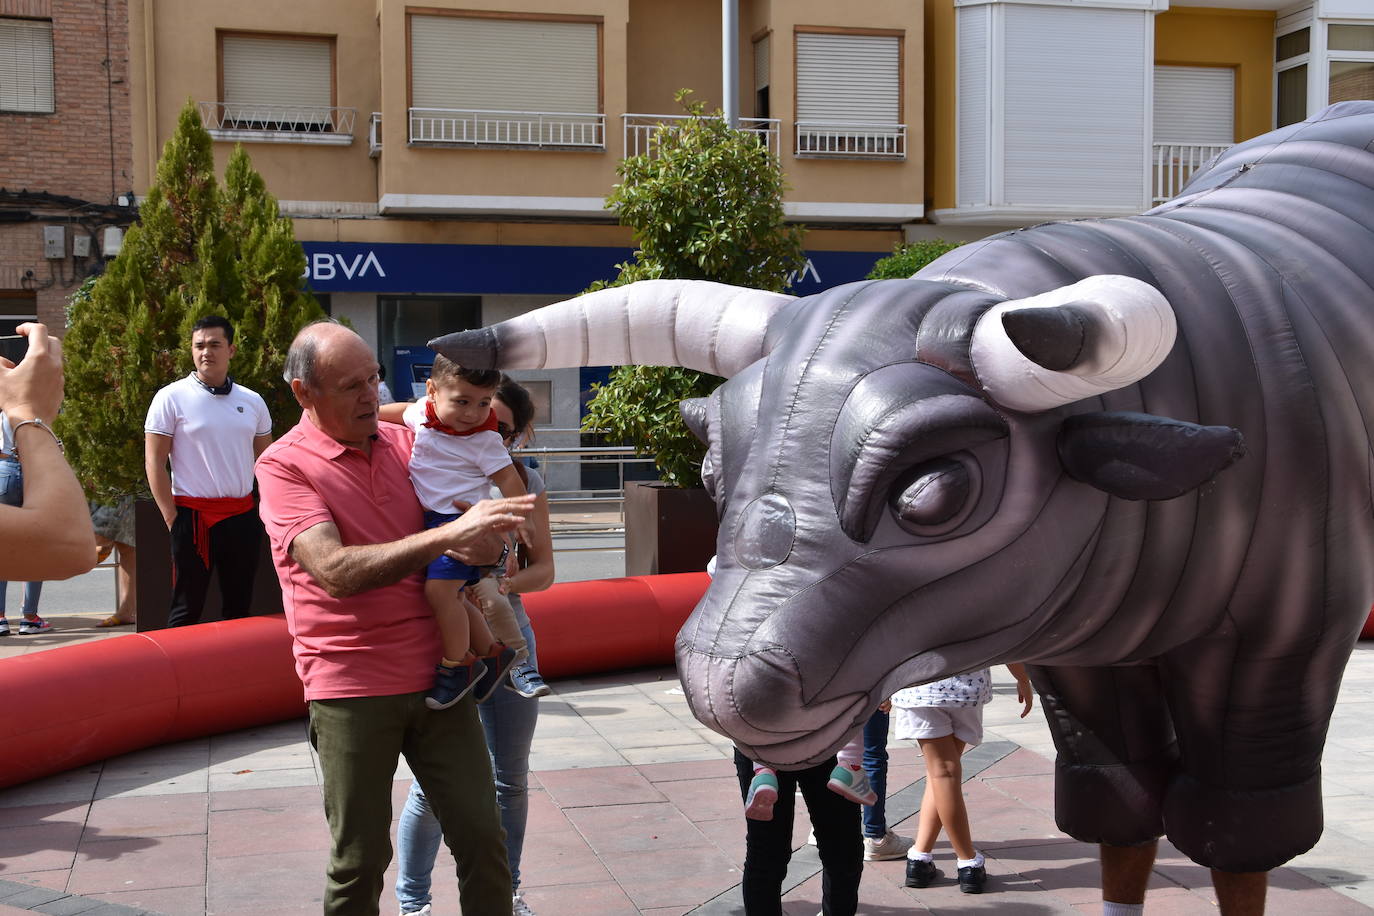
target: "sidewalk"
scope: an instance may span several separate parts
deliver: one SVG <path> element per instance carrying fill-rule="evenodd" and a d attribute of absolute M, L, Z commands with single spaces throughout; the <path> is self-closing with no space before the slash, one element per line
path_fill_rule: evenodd
<path fill-rule="evenodd" d="M 131 754 L 0 792 L 0 912 L 187 915 L 319 912 L 328 844 L 316 760 L 300 719 Z M 540 916 L 737 914 L 744 825 L 727 742 L 692 719 L 670 667 L 553 683 L 555 694 L 543 700 L 534 747 L 530 819 L 523 869 L 526 898 Z M 1095 850 L 1058 833 L 1052 817 L 1052 747 L 1039 711 L 1020 721 L 1006 669 L 995 669 L 998 699 L 987 709 L 987 741 L 965 758 L 967 795 L 978 841 L 989 857 L 990 886 L 982 897 L 964 896 L 946 879 L 923 891 L 903 888 L 903 862 L 868 863 L 863 874 L 862 914 L 987 910 L 1034 914 L 1100 912 Z M 1351 661 L 1325 755 L 1326 832 L 1318 847 L 1272 875 L 1269 912 L 1315 915 L 1374 911 L 1374 644 L 1362 643 Z M 1208 874 L 1164 845 L 1151 887 L 1148 913 L 1215 913 Z M 922 787 L 920 758 L 906 743 L 892 743 L 888 818 L 900 833 L 912 834 Z M 799 846 L 785 898 L 787 914 L 812 916 L 819 910 L 819 867 L 813 847 Z M 58 633 L 7 640 L 6 652 L 109 635 L 89 628 L 104 614 L 53 613 Z M 444 851 L 436 871 L 435 913 L 459 913 L 451 860 Z M 394 808 L 398 813 L 409 782 L 404 766 L 395 783 Z M 395 913 L 392 864 L 381 912 Z M 952 870 L 951 852 L 942 843 L 936 858 L 947 877 Z M 806 840 L 805 814 L 800 814 L 794 840 Z M 23 697 L 9 697 L 12 714 L 23 715 Z"/>

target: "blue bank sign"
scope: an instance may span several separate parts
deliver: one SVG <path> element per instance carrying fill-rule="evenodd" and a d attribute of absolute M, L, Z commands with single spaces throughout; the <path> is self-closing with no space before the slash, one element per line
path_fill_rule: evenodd
<path fill-rule="evenodd" d="M 612 247 L 410 244 L 390 243 L 303 242 L 308 267 L 304 278 L 310 288 L 319 293 L 350 292 L 405 294 L 481 294 L 574 295 L 596 281 L 616 276 L 616 264 L 633 258 L 633 249 Z M 803 295 L 862 278 L 886 252 L 809 251 L 805 269 L 794 282 L 792 292 Z"/>

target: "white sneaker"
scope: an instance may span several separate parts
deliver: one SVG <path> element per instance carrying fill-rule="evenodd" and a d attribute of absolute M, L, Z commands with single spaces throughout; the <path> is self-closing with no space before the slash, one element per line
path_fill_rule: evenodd
<path fill-rule="evenodd" d="M 873 805 L 877 799 L 865 772 L 861 769 L 853 769 L 842 764 L 835 767 L 828 782 L 828 788 L 851 801 L 861 805 Z"/>
<path fill-rule="evenodd" d="M 401 910 L 400 912 L 401 916 L 432 916 L 431 904 L 427 904 L 418 910 Z"/>
<path fill-rule="evenodd" d="M 513 895 L 512 906 L 513 916 L 535 916 L 534 912 L 520 894 Z"/>
<path fill-rule="evenodd" d="M 883 837 L 879 838 L 864 837 L 864 860 L 869 861 L 881 861 L 905 858 L 907 851 L 914 843 L 914 839 L 897 835 L 889 828 Z"/>

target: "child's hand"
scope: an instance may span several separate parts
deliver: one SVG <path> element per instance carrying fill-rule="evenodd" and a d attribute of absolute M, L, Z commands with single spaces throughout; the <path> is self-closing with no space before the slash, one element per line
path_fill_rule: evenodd
<path fill-rule="evenodd" d="M 511 577 L 508 575 L 498 575 L 496 578 L 499 593 L 503 595 L 509 594 L 511 581 Z"/>
<path fill-rule="evenodd" d="M 892 707 L 892 702 L 890 698 L 880 703 L 878 709 L 880 712 L 889 713 Z"/>

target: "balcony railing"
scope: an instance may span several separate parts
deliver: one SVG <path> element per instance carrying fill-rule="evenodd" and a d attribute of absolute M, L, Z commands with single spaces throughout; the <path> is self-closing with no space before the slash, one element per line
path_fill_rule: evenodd
<path fill-rule="evenodd" d="M 382 114 L 379 112 L 372 112 L 369 121 L 368 133 L 369 155 L 372 158 L 377 158 L 382 152 L 381 126 Z"/>
<path fill-rule="evenodd" d="M 625 157 L 641 155 L 655 156 L 661 131 L 673 129 L 693 116 L 683 115 L 623 114 L 624 152 Z M 780 121 L 776 119 L 739 118 L 739 129 L 752 133 L 774 156 L 779 154 Z"/>
<path fill-rule="evenodd" d="M 1231 144 L 1200 144 L 1154 143 L 1152 160 L 1153 178 L 1153 190 L 1152 205 L 1158 205 L 1175 197 L 1195 172 L 1217 155 L 1229 148 Z"/>
<path fill-rule="evenodd" d="M 352 143 L 356 108 L 215 102 L 200 102 L 199 107 L 203 123 L 214 139 L 247 142 L 294 142 L 333 145 L 347 145 Z"/>
<path fill-rule="evenodd" d="M 605 149 L 605 115 L 598 113 L 535 112 L 411 108 L 409 112 L 409 137 L 412 144 L 452 145 L 475 147 L 514 147 L 560 149 Z"/>
<path fill-rule="evenodd" d="M 830 121 L 797 121 L 796 126 L 796 156 L 801 157 L 853 158 L 870 159 L 904 159 L 906 155 L 906 124 Z"/>

